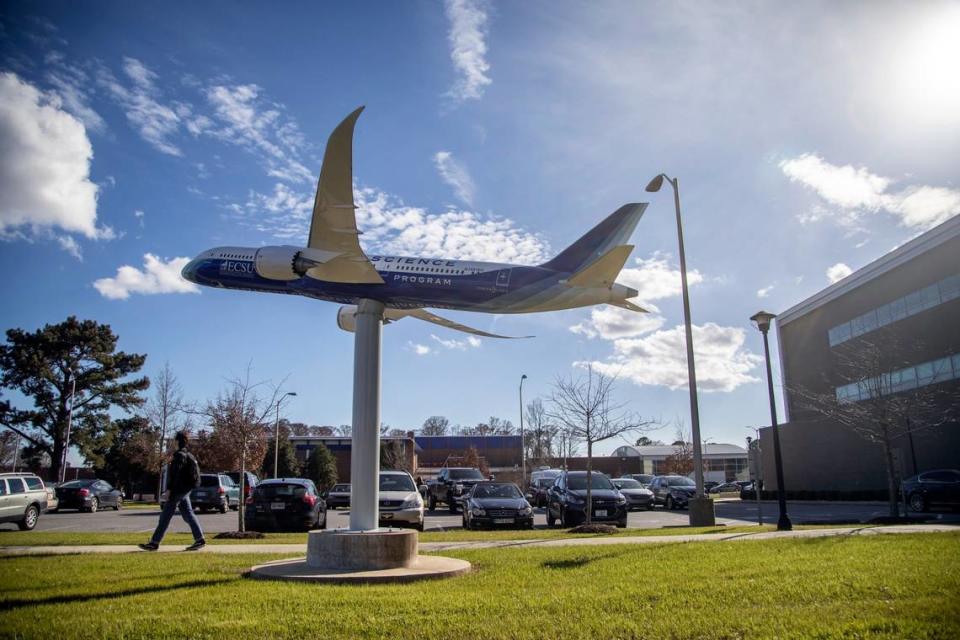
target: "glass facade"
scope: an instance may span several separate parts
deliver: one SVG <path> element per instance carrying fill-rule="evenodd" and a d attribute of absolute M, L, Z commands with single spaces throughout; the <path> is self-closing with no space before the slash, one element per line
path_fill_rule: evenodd
<path fill-rule="evenodd" d="M 835 346 L 853 338 L 960 297 L 960 274 L 957 274 L 921 289 L 834 327 L 828 331 L 828 335 L 830 346 Z"/>
<path fill-rule="evenodd" d="M 932 361 L 919 364 L 889 373 L 848 384 L 836 388 L 836 397 L 839 402 L 853 402 L 868 399 L 875 394 L 883 395 L 910 390 L 954 379 L 960 379 L 960 353 Z"/>

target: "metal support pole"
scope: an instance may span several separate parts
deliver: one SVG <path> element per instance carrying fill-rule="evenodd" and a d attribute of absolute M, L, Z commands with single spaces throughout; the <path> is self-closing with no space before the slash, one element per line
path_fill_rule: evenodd
<path fill-rule="evenodd" d="M 768 383 L 768 388 L 771 416 L 771 424 L 773 433 L 775 466 L 778 493 L 779 515 L 777 529 L 781 531 L 788 531 L 792 529 L 792 524 L 787 514 L 781 452 L 775 400 L 769 351 L 767 330 L 762 330 Z"/>
<path fill-rule="evenodd" d="M 274 472 L 273 477 L 274 479 L 278 478 L 278 459 L 279 437 L 279 411 L 282 398 L 277 401 L 276 409 L 275 432 L 274 466 Z"/>
<path fill-rule="evenodd" d="M 380 405 L 381 337 L 384 305 L 376 300 L 361 299 L 356 314 L 354 365 L 353 416 L 351 459 L 351 486 L 350 529 L 356 531 L 367 531 L 377 529 L 379 522 L 379 493 Z"/>
<path fill-rule="evenodd" d="M 71 368 L 70 373 L 71 386 L 70 403 L 68 418 L 68 422 L 65 443 L 61 462 L 60 479 L 61 485 L 65 480 L 66 467 L 72 427 L 72 418 L 74 406 L 76 381 L 75 375 Z"/>
<path fill-rule="evenodd" d="M 524 431 L 523 412 L 523 403 L 522 394 L 523 380 L 527 377 L 523 375 L 520 382 L 519 390 L 520 412 L 520 425 L 521 447 L 521 476 L 520 487 L 521 491 L 525 493 L 526 477 L 525 437 Z"/>

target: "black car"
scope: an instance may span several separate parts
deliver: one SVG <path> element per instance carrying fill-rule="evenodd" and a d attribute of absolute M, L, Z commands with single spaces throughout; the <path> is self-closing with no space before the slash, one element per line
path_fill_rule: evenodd
<path fill-rule="evenodd" d="M 921 512 L 935 506 L 944 507 L 960 508 L 960 470 L 934 470 L 922 473 L 903 481 L 902 490 L 905 501 L 912 511 Z"/>
<path fill-rule="evenodd" d="M 311 480 L 300 478 L 281 478 L 261 481 L 255 488 L 252 496 L 246 501 L 245 522 L 248 529 L 256 531 L 302 529 L 309 530 L 315 528 L 325 529 L 327 523 L 325 503 Z"/>
<path fill-rule="evenodd" d="M 546 505 L 548 493 L 556 478 L 551 477 L 549 478 L 539 478 L 533 481 L 529 490 L 529 494 L 535 507 L 542 507 Z"/>
<path fill-rule="evenodd" d="M 658 476 L 653 479 L 649 488 L 653 493 L 653 505 L 662 504 L 668 509 L 684 508 L 688 506 L 689 500 L 695 495 L 696 486 L 693 480 L 683 476 L 670 475 L 666 476 Z"/>
<path fill-rule="evenodd" d="M 558 520 L 566 527 L 574 526 L 585 521 L 586 515 L 587 473 L 583 471 L 567 471 L 558 476 L 549 493 L 546 511 L 547 525 L 553 527 Z M 627 526 L 627 500 L 616 488 L 607 476 L 599 472 L 591 472 L 592 515 L 591 522 L 614 522 L 619 529 Z"/>
<path fill-rule="evenodd" d="M 510 527 L 533 528 L 533 509 L 514 483 L 481 482 L 475 485 L 463 502 L 463 528 L 468 529 L 502 526 Z"/>
<path fill-rule="evenodd" d="M 435 510 L 438 503 L 445 503 L 451 513 L 455 513 L 464 496 L 471 490 L 474 485 L 485 480 L 480 471 L 476 468 L 464 467 L 445 467 L 440 470 L 436 479 L 428 483 L 428 504 L 431 511 Z"/>
<path fill-rule="evenodd" d="M 74 509 L 93 513 L 104 507 L 108 507 L 118 510 L 122 508 L 122 493 L 103 480 L 91 479 L 69 481 L 56 487 L 56 492 L 58 503 L 57 510 Z"/>
<path fill-rule="evenodd" d="M 333 486 L 324 496 L 328 509 L 336 509 L 342 506 L 349 508 L 350 504 L 351 486 L 349 483 L 341 483 Z"/>

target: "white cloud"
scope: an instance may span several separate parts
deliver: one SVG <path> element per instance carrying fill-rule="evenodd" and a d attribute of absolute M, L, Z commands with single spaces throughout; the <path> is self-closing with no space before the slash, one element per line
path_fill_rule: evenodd
<path fill-rule="evenodd" d="M 679 268 L 672 267 L 665 256 L 656 252 L 650 259 L 635 258 L 636 267 L 623 269 L 616 281 L 639 291 L 637 299 L 645 303 L 654 300 L 681 295 L 681 274 Z M 688 270 L 687 275 L 688 287 L 703 282 L 703 276 L 698 270 Z M 656 310 L 654 305 L 644 305 Z"/>
<path fill-rule="evenodd" d="M 141 294 L 146 295 L 168 293 L 199 293 L 199 287 L 181 277 L 181 272 L 190 259 L 186 257 L 176 257 L 166 261 L 148 252 L 144 257 L 144 266 L 143 271 L 127 264 L 118 268 L 116 277 L 99 279 L 94 282 L 94 287 L 105 297 L 111 299 L 126 299 L 132 294 Z"/>
<path fill-rule="evenodd" d="M 418 343 L 408 342 L 408 348 L 414 352 L 417 356 L 429 355 L 433 350 L 427 345 L 420 344 Z"/>
<path fill-rule="evenodd" d="M 666 320 L 658 314 L 640 313 L 606 305 L 594 307 L 590 311 L 590 318 L 568 328 L 571 332 L 585 336 L 591 339 L 598 337 L 606 340 L 610 340 L 641 335 L 661 328 Z"/>
<path fill-rule="evenodd" d="M 831 284 L 839 281 L 851 274 L 853 270 L 847 265 L 843 263 L 837 263 L 830 267 L 826 271 L 826 275 Z"/>
<path fill-rule="evenodd" d="M 466 167 L 454 158 L 451 152 L 445 151 L 438 151 L 434 157 L 435 165 L 443 180 L 453 188 L 458 198 L 468 205 L 472 206 L 475 190 L 475 185 Z"/>
<path fill-rule="evenodd" d="M 145 225 L 145 212 L 141 210 L 134 210 L 134 217 L 137 218 L 140 227 L 143 228 Z"/>
<path fill-rule="evenodd" d="M 642 338 L 627 338 L 614 341 L 614 353 L 607 361 L 574 363 L 580 367 L 591 363 L 597 370 L 609 375 L 618 375 L 639 385 L 664 386 L 673 390 L 686 388 L 688 380 L 685 333 L 683 325 L 678 325 L 672 329 L 659 331 Z M 763 359 L 743 348 L 746 333 L 742 328 L 724 327 L 711 323 L 692 326 L 698 390 L 705 392 L 729 392 L 744 384 L 759 381 L 751 372 Z"/>
<path fill-rule="evenodd" d="M 445 0 L 444 7 L 450 26 L 448 37 L 452 62 L 459 77 L 448 93 L 456 101 L 481 98 L 486 87 L 493 82 L 488 75 L 490 66 L 486 59 L 487 46 L 485 41 L 488 17 L 484 3 L 480 0 Z"/>
<path fill-rule="evenodd" d="M 454 350 L 465 350 L 468 348 L 479 348 L 482 343 L 480 339 L 474 336 L 469 336 L 462 340 L 450 339 L 443 339 L 431 333 L 431 338 L 444 348 Z"/>
<path fill-rule="evenodd" d="M 960 191 L 923 185 L 907 187 L 898 191 L 889 191 L 895 181 L 872 173 L 864 167 L 857 168 L 850 165 L 840 166 L 831 164 L 815 154 L 807 153 L 794 158 L 780 161 L 779 167 L 792 181 L 799 182 L 814 190 L 824 201 L 840 209 L 836 213 L 820 205 L 815 205 L 810 212 L 800 215 L 801 222 L 813 222 L 830 216 L 843 226 L 856 226 L 865 213 L 885 211 L 899 218 L 900 225 L 915 229 L 926 230 L 960 213 Z"/>
<path fill-rule="evenodd" d="M 774 289 L 774 285 L 770 285 L 768 286 L 757 290 L 756 295 L 759 298 L 765 298 L 769 296 L 770 292 Z"/>
<path fill-rule="evenodd" d="M 190 123 L 191 131 L 208 134 L 230 143 L 238 145 L 259 156 L 265 164 L 269 176 L 293 182 L 311 182 L 315 176 L 296 157 L 297 152 L 303 144 L 303 138 L 296 123 L 282 118 L 282 105 L 267 105 L 260 98 L 261 88 L 254 84 L 232 86 L 216 85 L 206 89 L 206 96 L 214 111 L 219 123 L 215 123 L 205 116 L 198 117 Z"/>
<path fill-rule="evenodd" d="M 181 118 L 175 109 L 159 102 L 160 94 L 155 84 L 157 75 L 146 67 L 141 61 L 126 56 L 123 60 L 124 72 L 133 83 L 131 87 L 124 86 L 108 69 L 101 68 L 98 81 L 105 87 L 124 110 L 128 120 L 138 131 L 143 139 L 163 153 L 176 156 L 183 156 L 182 150 L 171 140 L 177 133 L 181 124 Z"/>
<path fill-rule="evenodd" d="M 49 69 L 46 75 L 46 79 L 63 101 L 64 109 L 82 121 L 87 129 L 98 133 L 106 130 L 106 124 L 102 118 L 89 104 L 90 95 L 93 91 L 93 83 L 86 71 L 75 65 L 68 64 L 64 59 L 63 55 L 57 52 L 51 52 L 46 55 L 45 60 Z"/>
<path fill-rule="evenodd" d="M 0 77 L 0 174 L 0 236 L 12 234 L 17 227 L 27 227 L 33 232 L 54 227 L 95 239 L 110 239 L 114 233 L 108 228 L 96 227 L 98 186 L 90 180 L 90 166 L 93 150 L 83 124 L 73 116 L 61 109 L 59 101 L 53 96 L 42 94 L 37 88 L 12 73 L 2 73 Z"/>
<path fill-rule="evenodd" d="M 57 240 L 62 249 L 80 261 L 83 262 L 82 250 L 74 237 L 64 235 L 62 236 L 57 236 Z"/>

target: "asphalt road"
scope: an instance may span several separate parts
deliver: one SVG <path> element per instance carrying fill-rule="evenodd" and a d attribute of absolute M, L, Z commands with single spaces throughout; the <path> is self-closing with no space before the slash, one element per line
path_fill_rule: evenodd
<path fill-rule="evenodd" d="M 76 531 L 80 532 L 115 531 L 151 533 L 156 525 L 160 511 L 152 509 L 125 509 L 118 512 L 106 510 L 91 514 L 72 511 L 44 514 L 36 525 L 38 531 Z M 822 502 L 818 503 L 788 503 L 788 513 L 795 524 L 814 521 L 833 521 L 840 522 L 863 521 L 888 514 L 886 504 L 876 503 Z M 668 511 L 659 507 L 652 511 L 632 512 L 629 517 L 629 528 L 658 528 L 668 526 L 683 526 L 688 524 L 688 511 Z M 732 525 L 757 523 L 757 506 L 755 502 L 743 502 L 735 499 L 716 503 L 717 522 Z M 237 512 L 229 511 L 225 514 L 197 514 L 205 532 L 213 533 L 237 530 Z M 461 528 L 461 515 L 439 510 L 427 513 L 426 530 L 439 530 Z M 349 510 L 329 511 L 329 528 L 348 527 Z M 763 502 L 762 507 L 764 523 L 776 523 L 778 514 L 777 502 Z M 960 523 L 960 513 L 935 513 L 930 516 L 943 523 Z M 170 532 L 185 532 L 190 531 L 178 514 L 171 523 Z M 534 526 L 546 527 L 543 509 L 537 509 Z M 2 524 L 0 530 L 16 530 L 16 524 Z"/>

